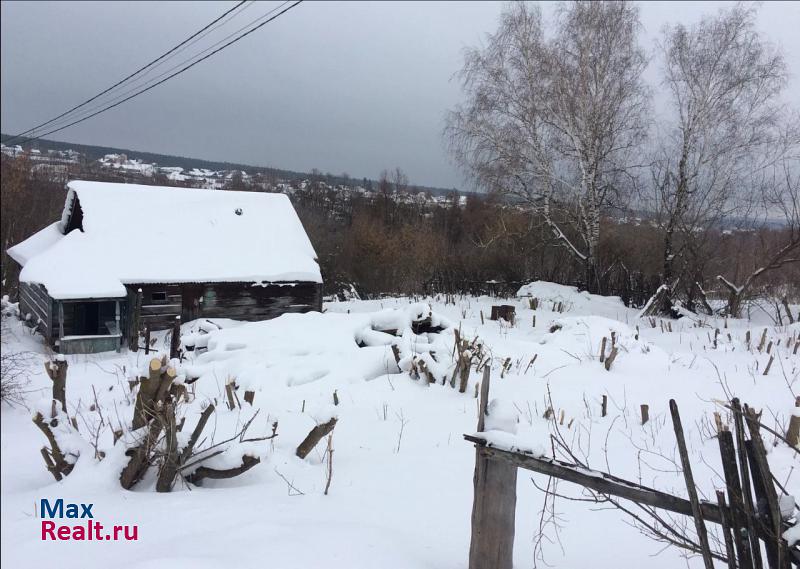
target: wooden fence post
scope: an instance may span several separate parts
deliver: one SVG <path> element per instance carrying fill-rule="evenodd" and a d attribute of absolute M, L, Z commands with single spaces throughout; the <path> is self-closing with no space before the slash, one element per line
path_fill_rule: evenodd
<path fill-rule="evenodd" d="M 786 434 L 787 442 L 794 447 L 798 447 L 800 443 L 800 415 L 794 414 L 790 417 L 789 425 Z M 795 403 L 795 407 L 800 407 L 800 397 L 797 397 Z"/>
<path fill-rule="evenodd" d="M 673 398 L 669 403 L 680 457 L 688 494 L 692 507 L 693 514 L 700 547 L 706 569 L 714 569 L 707 532 L 701 512 L 699 499 L 696 486 L 694 482 L 682 425 L 676 401 Z"/>
<path fill-rule="evenodd" d="M 751 544 L 750 551 L 755 569 L 763 569 L 763 564 L 758 534 L 755 524 L 756 516 L 756 510 L 751 491 L 751 481 L 745 444 L 744 426 L 742 409 L 738 398 L 734 398 L 730 401 L 733 413 L 737 454 L 741 479 L 742 494 L 746 519 L 748 526 L 748 534 Z"/>
<path fill-rule="evenodd" d="M 481 449 L 476 447 L 476 461 L 473 481 L 474 485 L 474 497 L 472 513 L 472 531 L 469 556 L 469 569 L 512 569 L 515 523 L 517 467 L 512 464 L 491 459 L 481 454 Z M 490 370 L 487 365 L 484 369 L 479 407 L 478 432 L 483 431 L 488 402 L 490 378 Z"/>
<path fill-rule="evenodd" d="M 753 482 L 753 487 L 759 507 L 763 513 L 762 523 L 767 531 L 764 539 L 767 553 L 768 563 L 771 569 L 789 569 L 789 555 L 785 540 L 781 536 L 783 531 L 780 507 L 766 456 L 766 451 L 759 430 L 759 424 L 755 412 L 744 404 L 744 416 L 751 435 L 750 440 L 744 443 L 749 460 Z"/>
<path fill-rule="evenodd" d="M 729 430 L 718 430 L 718 437 L 722 466 L 729 499 L 731 516 L 730 524 L 733 531 L 733 537 L 740 569 L 750 569 L 754 568 L 751 549 L 750 532 L 753 531 L 748 521 L 736 460 L 736 454 L 733 435 Z"/>

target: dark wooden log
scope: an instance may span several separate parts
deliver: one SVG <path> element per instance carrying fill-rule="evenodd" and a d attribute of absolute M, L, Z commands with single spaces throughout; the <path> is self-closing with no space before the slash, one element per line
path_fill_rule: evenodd
<path fill-rule="evenodd" d="M 692 516 L 692 506 L 688 500 L 598 471 L 593 471 L 554 459 L 540 457 L 519 452 L 512 452 L 488 446 L 484 439 L 470 435 L 464 435 L 465 440 L 475 443 L 479 448 L 480 454 L 496 461 L 504 461 L 524 469 L 555 477 L 565 481 L 574 483 L 602 494 L 619 497 L 650 506 L 689 516 Z M 718 504 L 702 501 L 699 506 L 705 520 L 714 523 L 722 523 Z"/>
<path fill-rule="evenodd" d="M 707 532 L 703 518 L 696 486 L 694 482 L 682 425 L 677 404 L 673 398 L 669 403 L 670 409 L 685 481 L 697 533 L 699 544 L 706 569 L 713 569 L 713 559 L 711 553 Z"/>
<path fill-rule="evenodd" d="M 647 404 L 642 404 L 640 405 L 641 417 L 641 424 L 644 425 L 649 421 L 649 405 Z"/>
<path fill-rule="evenodd" d="M 604 417 L 607 415 L 607 403 L 608 399 L 606 394 L 602 395 L 601 410 L 601 416 Z"/>
<path fill-rule="evenodd" d="M 157 478 L 156 487 L 157 492 L 171 492 L 178 471 L 179 465 L 179 457 L 177 437 L 177 428 L 174 405 L 168 402 L 163 408 L 161 415 L 164 423 L 165 436 L 164 445 L 164 458 Z"/>
<path fill-rule="evenodd" d="M 260 458 L 246 455 L 242 457 L 242 465 L 235 468 L 220 470 L 201 466 L 186 478 L 187 482 L 200 486 L 205 478 L 213 479 L 228 479 L 242 474 L 250 469 L 260 463 Z"/>
<path fill-rule="evenodd" d="M 749 528 L 736 461 L 736 455 L 732 433 L 727 430 L 719 430 L 718 435 L 718 440 L 725 481 L 730 504 L 730 522 L 733 532 L 734 544 L 736 548 L 736 555 L 741 569 L 753 569 L 753 565 L 751 549 L 751 542 L 749 538 Z"/>
<path fill-rule="evenodd" d="M 129 490 L 143 478 L 149 466 L 154 446 L 158 440 L 163 426 L 161 420 L 152 420 L 148 431 L 138 445 L 128 451 L 130 459 L 120 474 L 120 483 L 123 488 Z"/>
<path fill-rule="evenodd" d="M 47 439 L 50 445 L 50 456 L 45 458 L 45 462 L 48 469 L 53 475 L 56 481 L 60 481 L 62 477 L 67 476 L 72 471 L 74 464 L 68 462 L 58 443 L 50 426 L 44 419 L 41 413 L 37 413 L 33 419 L 34 424 L 41 430 Z M 42 449 L 44 457 L 47 453 L 46 449 Z"/>
<path fill-rule="evenodd" d="M 207 406 L 203 411 L 198 422 L 181 454 L 180 461 L 181 466 L 187 464 L 199 439 L 202 432 L 215 408 L 213 403 Z"/>
<path fill-rule="evenodd" d="M 333 417 L 328 422 L 316 425 L 309 433 L 296 449 L 296 456 L 302 459 L 306 457 L 311 451 L 318 444 L 320 440 L 329 434 L 334 428 L 337 422 L 337 418 Z"/>

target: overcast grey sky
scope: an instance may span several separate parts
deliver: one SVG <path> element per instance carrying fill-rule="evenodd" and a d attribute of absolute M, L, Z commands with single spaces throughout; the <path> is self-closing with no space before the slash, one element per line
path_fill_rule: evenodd
<path fill-rule="evenodd" d="M 111 111 L 52 136 L 61 140 L 307 171 L 313 169 L 376 178 L 381 169 L 401 166 L 414 184 L 463 187 L 463 179 L 442 148 L 441 135 L 444 113 L 460 100 L 459 85 L 450 79 L 461 65 L 463 47 L 479 44 L 495 27 L 503 4 L 490 2 L 306 2 L 222 52 L 171 81 Z M 104 89 L 173 46 L 232 6 L 234 2 L 1 2 L 2 32 L 0 119 L 3 133 L 16 133 L 48 119 Z M 785 51 L 792 75 L 789 95 L 800 102 L 800 2 L 766 2 L 759 11 L 759 27 Z M 647 49 L 665 22 L 692 22 L 723 4 L 714 2 L 647 2 L 640 5 Z M 203 48 L 272 8 L 279 2 L 258 2 L 201 44 Z M 655 66 L 647 76 L 657 78 Z"/>

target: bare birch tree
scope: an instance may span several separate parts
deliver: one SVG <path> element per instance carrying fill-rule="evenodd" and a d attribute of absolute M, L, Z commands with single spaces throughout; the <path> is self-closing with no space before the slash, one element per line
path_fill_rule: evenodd
<path fill-rule="evenodd" d="M 800 153 L 793 158 L 788 158 L 773 166 L 762 174 L 761 178 L 752 187 L 755 202 L 749 229 L 758 235 L 758 255 L 753 266 L 745 267 L 734 277 L 729 270 L 727 276 L 718 274 L 717 279 L 727 291 L 727 302 L 724 310 L 727 315 L 739 317 L 744 303 L 754 292 L 758 283 L 768 272 L 777 270 L 789 264 L 800 263 Z M 795 148 L 800 149 L 800 138 L 795 138 Z"/>
<path fill-rule="evenodd" d="M 644 115 L 649 101 L 641 76 L 647 61 L 637 41 L 639 28 L 638 9 L 627 2 L 572 2 L 558 10 L 553 37 L 547 38 L 539 6 L 513 4 L 502 14 L 499 30 L 488 38 L 485 48 L 468 50 L 460 77 L 467 101 L 448 114 L 445 137 L 456 160 L 480 187 L 519 198 L 541 216 L 555 238 L 584 269 L 586 287 L 591 291 L 598 291 L 598 251 L 603 213 L 618 202 L 619 194 L 631 177 L 632 151 L 645 135 Z"/>
<path fill-rule="evenodd" d="M 665 313 L 670 312 L 674 294 L 681 288 L 689 309 L 694 309 L 695 293 L 699 293 L 707 307 L 697 276 L 702 270 L 692 269 L 693 261 L 707 256 L 708 252 L 702 250 L 706 232 L 719 227 L 723 221 L 748 216 L 746 205 L 753 203 L 747 194 L 753 190 L 753 178 L 785 155 L 787 138 L 781 136 L 777 125 L 788 116 L 779 98 L 787 80 L 787 70 L 781 54 L 762 39 L 755 27 L 755 9 L 739 5 L 719 11 L 690 27 L 680 24 L 666 27 L 659 45 L 663 66 L 663 83 L 669 93 L 671 105 L 652 170 L 658 219 L 663 232 L 663 281 L 669 288 L 656 310 Z"/>

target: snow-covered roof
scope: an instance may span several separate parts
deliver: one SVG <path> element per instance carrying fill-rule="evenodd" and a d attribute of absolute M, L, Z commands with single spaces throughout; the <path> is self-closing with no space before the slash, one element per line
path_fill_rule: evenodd
<path fill-rule="evenodd" d="M 205 282 L 251 282 L 322 281 L 314 250 L 288 197 L 280 194 L 163 187 L 97 182 L 73 181 L 68 184 L 68 192 L 62 220 L 49 226 L 8 250 L 9 255 L 23 266 L 19 281 L 43 284 L 55 299 L 120 297 L 126 294 L 123 284 Z M 76 229 L 65 235 L 75 197 L 80 205 L 83 231 Z"/>

